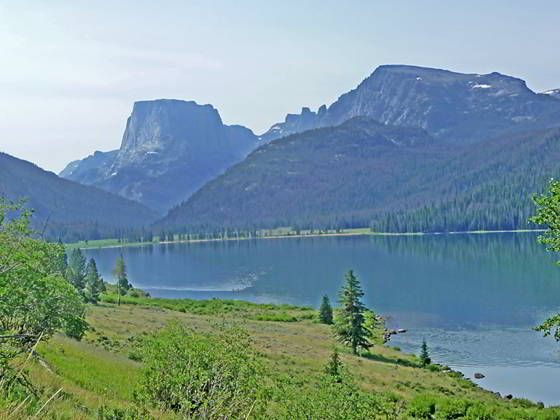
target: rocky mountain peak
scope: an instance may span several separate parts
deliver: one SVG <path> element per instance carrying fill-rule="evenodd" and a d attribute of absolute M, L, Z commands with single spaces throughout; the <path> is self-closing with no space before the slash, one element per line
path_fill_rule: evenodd
<path fill-rule="evenodd" d="M 71 163 L 60 175 L 67 178 L 98 187 L 145 204 L 151 208 L 163 212 L 185 199 L 205 183 L 242 159 L 257 146 L 257 139 L 251 130 L 241 126 L 225 126 L 218 112 L 212 105 L 200 105 L 195 102 L 169 99 L 136 102 L 127 122 L 120 149 L 116 151 L 92 155 L 83 160 Z"/>
<path fill-rule="evenodd" d="M 160 99 L 151 101 L 141 101 L 134 103 L 132 113 L 128 119 L 121 146 L 112 169 L 116 170 L 133 162 L 138 162 L 152 158 L 156 155 L 167 154 L 172 158 L 192 147 L 195 139 L 206 136 L 207 140 L 216 140 L 223 125 L 221 118 L 217 110 L 211 105 L 200 105 L 193 101 L 187 101 L 168 99 Z"/>
<path fill-rule="evenodd" d="M 405 65 L 384 65 L 379 67 L 353 90 L 344 94 L 327 108 L 323 107 L 316 113 L 303 109 L 301 114 L 289 114 L 284 122 L 273 125 L 269 131 L 260 137 L 266 141 L 313 128 L 338 125 L 351 118 L 358 116 L 367 116 L 385 124 L 421 127 L 433 135 L 453 143 L 470 143 L 534 126 L 545 126 L 549 123 L 548 116 L 558 112 L 560 108 L 528 88 L 523 80 L 495 72 L 487 74 L 466 74 L 439 69 Z"/>

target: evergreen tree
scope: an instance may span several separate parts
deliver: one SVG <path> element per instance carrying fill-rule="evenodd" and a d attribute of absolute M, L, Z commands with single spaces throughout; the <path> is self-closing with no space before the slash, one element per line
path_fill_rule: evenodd
<path fill-rule="evenodd" d="M 100 293 L 104 287 L 102 278 L 100 276 L 97 269 L 95 260 L 91 258 L 88 263 L 86 268 L 85 289 L 85 295 L 87 300 L 92 303 L 96 303 L 99 301 L 99 297 Z"/>
<path fill-rule="evenodd" d="M 332 324 L 333 322 L 333 312 L 329 299 L 327 295 L 323 295 L 322 301 L 320 307 L 319 319 L 321 323 L 326 324 Z"/>
<path fill-rule="evenodd" d="M 345 276 L 345 284 L 339 294 L 340 297 L 339 302 L 341 307 L 336 319 L 335 330 L 337 336 L 340 341 L 351 346 L 353 354 L 357 354 L 359 348 L 367 349 L 373 346 L 368 339 L 371 335 L 371 331 L 365 326 L 364 312 L 367 310 L 365 305 L 360 301 L 364 294 L 361 288 L 359 281 L 351 269 Z"/>
<path fill-rule="evenodd" d="M 431 359 L 429 355 L 428 348 L 428 347 L 425 340 L 425 338 L 422 343 L 421 350 L 420 358 L 422 366 L 426 366 L 430 364 L 431 363 Z"/>
<path fill-rule="evenodd" d="M 72 251 L 68 264 L 68 279 L 71 283 L 76 289 L 79 293 L 83 294 L 85 284 L 86 270 L 86 261 L 80 249 L 77 248 Z"/>
<path fill-rule="evenodd" d="M 335 348 L 332 353 L 331 358 L 325 367 L 325 373 L 336 378 L 340 381 L 341 379 L 343 364 L 340 358 L 337 348 Z"/>
<path fill-rule="evenodd" d="M 124 258 L 121 254 L 116 261 L 115 267 L 113 270 L 113 274 L 116 280 L 117 289 L 117 293 L 119 297 L 119 305 L 120 303 L 120 296 L 126 294 L 128 290 L 132 287 L 128 280 L 127 273 L 126 264 Z"/>

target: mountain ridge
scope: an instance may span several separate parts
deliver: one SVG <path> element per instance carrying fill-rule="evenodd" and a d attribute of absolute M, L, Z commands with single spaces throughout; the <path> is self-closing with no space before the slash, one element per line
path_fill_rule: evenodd
<path fill-rule="evenodd" d="M 367 116 L 386 124 L 416 126 L 424 128 L 432 135 L 446 139 L 451 142 L 471 143 L 509 133 L 519 129 L 545 128 L 554 124 L 552 114 L 560 112 L 560 104 L 532 91 L 522 79 L 494 72 L 487 74 L 465 74 L 447 70 L 405 65 L 381 65 L 354 89 L 342 95 L 328 107 L 324 104 L 315 113 L 305 106 L 300 114 L 288 114 L 283 122 L 274 124 L 269 130 L 259 137 L 265 142 L 287 135 L 313 128 L 337 125 L 354 116 Z"/>
<path fill-rule="evenodd" d="M 34 210 L 33 225 L 41 230 L 46 226 L 46 237 L 59 238 L 64 240 L 93 239 L 100 237 L 114 236 L 116 231 L 126 229 L 137 229 L 154 221 L 157 216 L 155 212 L 138 203 L 96 188 L 58 177 L 55 173 L 47 171 L 28 161 L 0 152 L 0 195 L 9 200 L 28 199 L 26 205 Z"/>

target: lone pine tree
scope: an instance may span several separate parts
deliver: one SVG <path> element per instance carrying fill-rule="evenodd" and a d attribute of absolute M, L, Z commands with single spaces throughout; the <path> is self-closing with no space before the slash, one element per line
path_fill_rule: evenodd
<path fill-rule="evenodd" d="M 426 366 L 430 364 L 431 363 L 431 359 L 429 355 L 427 343 L 426 344 L 425 338 L 422 343 L 421 350 L 420 358 L 422 366 Z"/>
<path fill-rule="evenodd" d="M 120 304 L 120 296 L 125 295 L 132 286 L 128 281 L 126 265 L 124 258 L 121 254 L 117 259 L 115 264 L 115 268 L 113 270 L 113 274 L 116 280 L 118 300 L 118 304 Z"/>
<path fill-rule="evenodd" d="M 320 306 L 319 319 L 321 323 L 326 324 L 332 324 L 333 322 L 333 312 L 329 299 L 327 295 L 324 295 Z"/>
<path fill-rule="evenodd" d="M 343 343 L 351 346 L 353 354 L 357 354 L 359 348 L 367 349 L 373 346 L 369 341 L 372 332 L 366 327 L 364 314 L 367 309 L 361 300 L 364 295 L 359 281 L 351 269 L 345 276 L 345 283 L 339 294 L 340 309 L 337 315 L 335 326 L 335 332 L 339 340 Z"/>

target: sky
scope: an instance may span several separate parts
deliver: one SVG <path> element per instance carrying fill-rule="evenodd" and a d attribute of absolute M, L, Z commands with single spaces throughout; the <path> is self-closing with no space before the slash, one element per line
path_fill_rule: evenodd
<path fill-rule="evenodd" d="M 447 0 L 277 1 L 248 0 L 164 1 L 123 0 L 115 1 L 22 1 L 0 0 L 0 151 L 31 161 L 45 169 L 58 172 L 70 161 L 82 158 L 97 150 L 107 151 L 119 148 L 127 118 L 135 101 L 163 98 L 185 99 L 215 105 L 225 124 L 242 124 L 260 134 L 290 113 L 299 112 L 302 106 L 316 107 L 333 102 L 343 93 L 355 87 L 378 66 L 384 64 L 410 64 L 470 73 L 488 73 L 494 71 L 522 78 L 536 92 L 560 87 L 560 32 L 558 28 L 559 0 L 491 0 L 451 1 Z"/>

